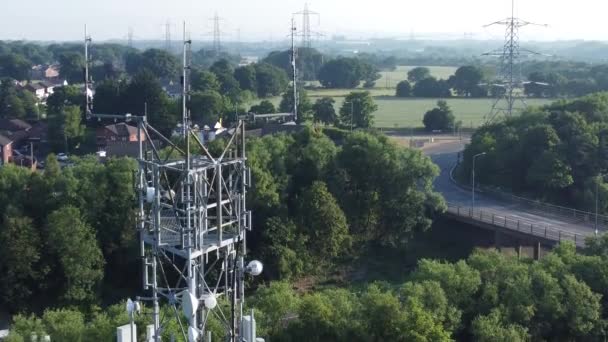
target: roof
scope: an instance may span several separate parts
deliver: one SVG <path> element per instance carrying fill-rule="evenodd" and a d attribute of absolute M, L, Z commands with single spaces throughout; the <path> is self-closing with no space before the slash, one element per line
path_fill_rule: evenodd
<path fill-rule="evenodd" d="M 117 123 L 119 124 L 114 124 L 105 126 L 105 129 L 109 130 L 109 131 L 118 136 L 129 136 L 132 134 L 137 134 L 137 128 L 126 124 L 127 123 Z"/>
<path fill-rule="evenodd" d="M 49 82 L 45 81 L 41 81 L 40 83 L 39 81 L 39 85 L 40 85 L 46 88 L 52 88 L 56 86 L 56 85 L 53 84 Z"/>
<path fill-rule="evenodd" d="M 0 134 L 0 145 L 4 146 L 9 144 L 13 142 L 13 139 L 10 138 L 2 134 Z"/>
<path fill-rule="evenodd" d="M 43 90 L 45 87 L 38 83 L 31 83 L 25 86 L 26 89 L 35 91 L 38 90 Z"/>
<path fill-rule="evenodd" d="M 33 127 L 28 123 L 20 119 L 0 119 L 0 130 L 12 131 L 12 132 L 24 130 L 25 132 Z"/>

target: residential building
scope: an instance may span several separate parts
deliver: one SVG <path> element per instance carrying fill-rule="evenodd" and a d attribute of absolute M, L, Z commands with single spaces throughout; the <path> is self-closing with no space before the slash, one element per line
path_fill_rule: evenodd
<path fill-rule="evenodd" d="M 126 156 L 137 157 L 139 152 L 139 141 L 136 127 L 128 125 L 125 123 L 119 123 L 100 127 L 97 131 L 97 144 L 99 149 L 105 151 L 107 157 L 116 156 Z M 140 137 L 141 141 L 146 142 L 145 132 L 141 132 Z"/>

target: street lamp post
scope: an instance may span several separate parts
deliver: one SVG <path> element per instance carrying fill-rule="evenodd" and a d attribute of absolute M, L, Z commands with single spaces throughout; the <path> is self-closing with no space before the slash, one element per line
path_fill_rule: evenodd
<path fill-rule="evenodd" d="M 595 199 L 595 235 L 597 236 L 599 232 L 598 229 L 598 222 L 599 202 L 599 183 L 603 176 L 602 174 L 599 174 L 596 180 Z"/>
<path fill-rule="evenodd" d="M 486 155 L 486 152 L 482 152 L 473 156 L 472 173 L 472 209 L 474 209 L 475 205 L 475 164 L 476 158 L 481 156 Z"/>

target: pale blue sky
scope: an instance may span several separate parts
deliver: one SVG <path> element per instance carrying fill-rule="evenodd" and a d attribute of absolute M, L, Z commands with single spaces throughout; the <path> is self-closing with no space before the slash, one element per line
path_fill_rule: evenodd
<path fill-rule="evenodd" d="M 276 40 L 287 36 L 291 14 L 302 9 L 304 5 L 303 0 L 224 0 L 220 1 L 198 0 L 41 0 L 18 1 L 14 0 L 0 0 L 0 39 L 57 40 L 69 40 L 80 39 L 84 23 L 88 24 L 91 34 L 98 40 L 126 38 L 129 26 L 134 28 L 136 39 L 160 39 L 163 35 L 162 24 L 168 20 L 174 23 L 174 36 L 178 37 L 177 28 L 183 20 L 187 21 L 194 39 L 211 39 L 206 34 L 213 29 L 209 19 L 216 12 L 225 19 L 222 23 L 222 30 L 229 34 L 224 40 L 236 39 L 236 31 L 240 28 L 242 40 L 272 39 Z M 409 36 L 413 30 L 421 39 L 427 33 L 444 33 L 442 37 L 460 37 L 466 32 L 474 32 L 476 38 L 485 39 L 493 38 L 502 39 L 501 28 L 483 29 L 482 25 L 508 16 L 510 12 L 510 0 L 318 0 L 309 2 L 310 8 L 321 13 L 320 25 L 317 29 L 326 35 L 345 34 L 352 37 L 387 36 Z M 581 39 L 608 40 L 608 23 L 603 19 L 608 13 L 608 0 L 519 0 L 516 14 L 531 21 L 550 24 L 549 28 L 527 28 L 522 33 L 522 39 Z M 318 21 L 313 20 L 313 28 Z"/>

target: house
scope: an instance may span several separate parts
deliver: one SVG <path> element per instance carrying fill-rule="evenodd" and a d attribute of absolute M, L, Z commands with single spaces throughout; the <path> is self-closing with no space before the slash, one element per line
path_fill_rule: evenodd
<path fill-rule="evenodd" d="M 38 80 L 48 80 L 55 79 L 59 77 L 60 67 L 56 64 L 50 65 L 46 65 L 40 64 L 42 65 L 37 65 L 32 67 L 31 74 L 31 79 Z"/>
<path fill-rule="evenodd" d="M 38 83 L 45 88 L 45 96 L 48 97 L 54 92 L 54 87 L 55 89 L 56 85 L 51 83 L 47 81 L 43 81 Z"/>
<path fill-rule="evenodd" d="M 97 144 L 99 149 L 106 151 L 106 155 L 109 157 L 114 156 L 126 156 L 137 157 L 139 153 L 139 141 L 136 127 L 128 125 L 125 123 L 118 123 L 101 127 L 97 131 Z M 143 143 L 147 140 L 144 132 L 141 132 L 140 137 L 139 137 Z"/>
<path fill-rule="evenodd" d="M 60 72 L 60 68 L 58 64 L 54 64 L 46 67 L 44 71 L 44 78 L 47 79 L 54 79 L 59 77 Z"/>
<path fill-rule="evenodd" d="M 29 83 L 23 88 L 26 90 L 30 92 L 37 98 L 41 101 L 45 99 L 46 89 L 46 88 L 38 83 Z"/>
<path fill-rule="evenodd" d="M 9 137 L 6 136 L 2 134 L 0 134 L 0 151 L 2 164 L 6 164 L 9 163 L 12 158 L 13 154 L 12 147 L 13 149 L 13 140 Z"/>
<path fill-rule="evenodd" d="M 29 83 L 22 88 L 32 93 L 39 100 L 44 102 L 54 91 L 54 89 L 57 85 L 47 81 L 42 81 L 38 82 L 33 82 Z"/>
<path fill-rule="evenodd" d="M 13 132 L 22 131 L 28 131 L 33 127 L 30 124 L 20 119 L 0 119 L 0 130 Z"/>

